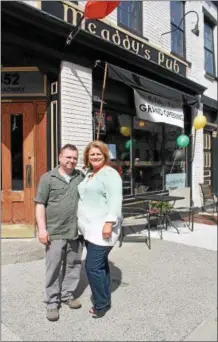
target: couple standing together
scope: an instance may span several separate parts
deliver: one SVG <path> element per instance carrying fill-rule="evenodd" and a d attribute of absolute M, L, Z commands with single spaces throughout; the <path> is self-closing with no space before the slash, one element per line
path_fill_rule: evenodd
<path fill-rule="evenodd" d="M 73 296 L 79 283 L 80 277 L 82 249 L 84 240 L 87 251 L 85 267 L 92 294 L 93 306 L 90 311 L 94 318 L 103 317 L 111 306 L 110 274 L 108 256 L 119 237 L 121 222 L 122 194 L 122 181 L 117 171 L 109 166 L 109 152 L 106 144 L 100 141 L 94 141 L 87 146 L 84 152 L 84 165 L 87 170 L 86 176 L 75 168 L 78 160 L 78 150 L 75 145 L 67 144 L 61 149 L 59 157 L 59 166 L 43 175 L 40 179 L 35 200 L 36 204 L 36 218 L 40 243 L 46 244 L 46 278 L 45 285 L 47 309 L 47 319 L 51 321 L 59 320 L 59 310 L 61 302 L 66 303 L 72 309 L 77 309 L 81 307 L 81 303 Z"/>

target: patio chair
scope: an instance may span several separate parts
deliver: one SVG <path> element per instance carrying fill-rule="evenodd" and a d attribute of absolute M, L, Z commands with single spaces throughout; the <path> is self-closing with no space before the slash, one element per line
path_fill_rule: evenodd
<path fill-rule="evenodd" d="M 137 238 L 137 234 L 136 236 L 135 234 L 134 241 L 142 241 L 146 243 L 149 249 L 151 249 L 150 225 L 150 221 L 149 208 L 148 204 L 133 197 L 134 198 L 127 198 L 123 200 L 123 204 L 122 209 L 123 218 L 120 236 L 119 242 L 120 240 L 120 247 L 122 246 L 123 238 L 129 234 L 125 233 L 129 230 L 134 234 L 138 233 L 138 230 L 141 228 L 148 230 L 148 234 L 143 236 L 143 240 Z M 141 238 L 140 234 L 139 237 Z"/>
<path fill-rule="evenodd" d="M 200 186 L 203 198 L 203 204 L 202 211 L 204 211 L 210 213 L 212 212 L 213 214 L 216 213 L 217 207 L 217 199 L 216 199 L 214 194 L 213 194 L 211 185 L 203 184 L 199 184 Z"/>
<path fill-rule="evenodd" d="M 198 213 L 201 209 L 198 207 L 194 207 L 192 204 L 190 207 L 190 189 L 191 188 L 188 187 L 184 188 L 177 188 L 169 189 L 169 195 L 172 196 L 181 196 L 185 198 L 183 200 L 179 200 L 174 203 L 173 204 L 173 209 L 169 212 L 166 215 L 166 230 L 170 224 L 171 225 L 176 229 L 178 233 L 180 233 L 178 228 L 182 227 L 177 225 L 178 222 L 182 222 L 183 226 L 183 227 L 187 227 L 189 229 L 193 232 L 194 230 L 194 215 Z"/>

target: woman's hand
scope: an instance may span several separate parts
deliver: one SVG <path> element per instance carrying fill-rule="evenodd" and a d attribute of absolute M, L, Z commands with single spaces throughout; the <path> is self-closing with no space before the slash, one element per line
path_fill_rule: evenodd
<path fill-rule="evenodd" d="M 103 227 L 102 234 L 103 238 L 106 239 L 107 239 L 111 238 L 112 234 L 112 230 L 113 222 L 106 222 Z"/>

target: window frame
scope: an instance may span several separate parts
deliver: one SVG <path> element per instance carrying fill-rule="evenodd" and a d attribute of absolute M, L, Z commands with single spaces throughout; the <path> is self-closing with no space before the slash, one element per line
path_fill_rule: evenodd
<path fill-rule="evenodd" d="M 174 30 L 176 28 L 178 29 L 173 32 L 171 32 L 171 54 L 172 54 L 179 58 L 183 60 L 186 60 L 186 21 L 184 15 L 185 17 L 185 1 L 170 1 L 170 24 L 171 30 Z M 172 2 L 181 3 L 182 7 L 182 14 L 181 18 L 183 18 L 183 29 L 179 28 L 178 27 L 178 26 L 173 23 L 171 12 L 171 6 Z M 178 30 L 183 33 L 183 55 L 181 55 L 177 52 L 179 51 L 174 51 L 172 48 L 173 33 L 177 31 Z"/>
<path fill-rule="evenodd" d="M 140 36 L 143 37 L 143 1 L 137 1 L 140 5 L 140 10 L 138 14 L 140 22 L 139 27 L 140 25 L 140 27 L 139 31 L 133 29 L 133 28 L 126 25 L 122 23 L 120 19 L 121 17 L 120 12 L 119 14 L 120 8 L 118 5 L 117 12 L 117 22 L 118 26 L 140 37 Z M 129 1 L 124 1 L 127 2 L 131 2 Z"/>
<path fill-rule="evenodd" d="M 204 39 L 204 68 L 205 74 L 211 77 L 215 78 L 216 76 L 216 69 L 215 56 L 215 52 L 214 35 L 214 28 L 215 26 L 213 22 L 205 15 L 204 16 L 204 33 L 205 31 L 205 24 L 206 24 L 211 27 L 212 31 L 212 47 L 213 51 L 209 50 L 205 45 L 205 36 Z M 205 63 L 205 52 L 206 50 L 212 53 L 213 59 L 213 72 L 212 74 L 206 70 Z"/>

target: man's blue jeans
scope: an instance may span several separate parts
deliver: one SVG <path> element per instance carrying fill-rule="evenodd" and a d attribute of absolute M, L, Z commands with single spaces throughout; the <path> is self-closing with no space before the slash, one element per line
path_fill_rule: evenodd
<path fill-rule="evenodd" d="M 111 246 L 102 246 L 96 245 L 87 241 L 85 241 L 87 252 L 85 267 L 92 293 L 93 301 L 95 309 L 99 311 L 105 310 L 110 306 L 111 302 L 110 274 L 109 264 L 108 260 L 108 256 L 112 248 Z"/>

